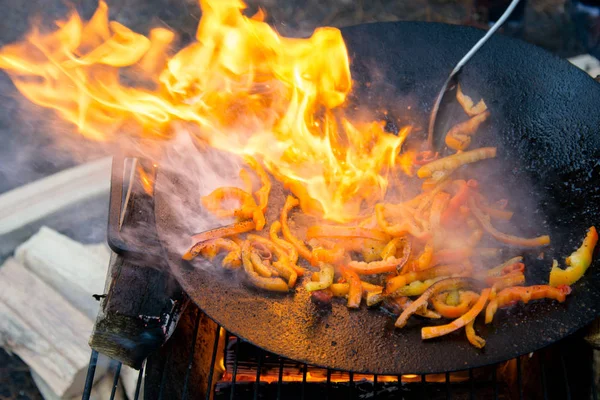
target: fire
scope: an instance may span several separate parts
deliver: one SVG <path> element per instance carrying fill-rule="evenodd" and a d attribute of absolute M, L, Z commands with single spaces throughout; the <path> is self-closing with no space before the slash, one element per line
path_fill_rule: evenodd
<path fill-rule="evenodd" d="M 176 37 L 174 33 L 162 28 L 152 29 L 147 38 L 108 18 L 108 6 L 101 1 L 93 17 L 85 23 L 75 11 L 51 33 L 43 33 L 34 28 L 23 41 L 0 49 L 0 67 L 7 72 L 20 92 L 32 102 L 55 110 L 63 118 L 75 124 L 79 132 L 89 139 L 103 141 L 114 140 L 125 131 L 155 138 L 171 137 L 173 121 L 182 121 L 196 126 L 197 139 L 217 148 L 238 154 L 255 156 L 300 199 L 303 210 L 342 222 L 356 218 L 364 205 L 372 205 L 385 195 L 388 184 L 387 174 L 396 170 L 406 170 L 411 161 L 397 157 L 410 130 L 406 128 L 396 135 L 385 132 L 381 122 L 354 122 L 343 112 L 352 86 L 347 50 L 339 29 L 319 27 L 309 39 L 283 38 L 264 21 L 265 15 L 262 11 L 251 17 L 243 15 L 245 4 L 240 0 L 200 0 L 203 16 L 198 27 L 195 42 L 173 54 Z"/>

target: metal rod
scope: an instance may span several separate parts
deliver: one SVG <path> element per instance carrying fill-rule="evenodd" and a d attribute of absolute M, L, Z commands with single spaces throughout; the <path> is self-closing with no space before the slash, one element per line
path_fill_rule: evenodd
<path fill-rule="evenodd" d="M 331 379 L 331 370 L 329 369 L 327 369 L 326 384 L 326 399 L 328 400 L 330 395 Z"/>
<path fill-rule="evenodd" d="M 492 379 L 493 383 L 493 387 L 494 399 L 498 400 L 498 391 L 497 372 L 497 366 L 495 366 L 493 370 Z"/>
<path fill-rule="evenodd" d="M 236 338 L 236 344 L 234 358 L 235 356 L 232 376 L 231 391 L 230 396 L 230 400 L 234 399 L 236 383 L 238 364 L 238 359 L 240 343 L 241 339 L 240 338 Z"/>
<path fill-rule="evenodd" d="M 373 377 L 373 398 L 376 399 L 378 398 L 378 377 L 379 376 L 375 375 Z"/>
<path fill-rule="evenodd" d="M 134 396 L 134 400 L 138 400 L 139 398 L 141 387 L 142 380 L 145 364 L 144 362 L 141 367 L 138 375 L 138 379 L 136 384 L 136 388 Z"/>
<path fill-rule="evenodd" d="M 353 372 L 349 372 L 349 399 L 352 400 L 354 399 L 355 390 L 354 392 L 355 387 L 354 378 L 354 374 Z"/>
<path fill-rule="evenodd" d="M 159 390 L 158 399 L 161 400 L 163 399 L 165 385 L 166 385 L 167 376 L 167 372 L 171 364 L 172 355 L 172 351 L 169 351 L 161 374 L 161 380 Z M 171 350 L 173 346 L 169 346 L 169 350 Z"/>
<path fill-rule="evenodd" d="M 469 375 L 470 393 L 470 400 L 475 400 L 475 383 L 474 378 L 473 369 L 469 369 Z"/>
<path fill-rule="evenodd" d="M 263 350 L 259 349 L 259 354 L 258 363 L 255 382 L 253 400 L 258 400 L 258 395 L 260 380 L 261 371 L 263 358 Z"/>
<path fill-rule="evenodd" d="M 421 386 L 422 394 L 421 398 L 425 400 L 428 396 L 427 395 L 427 387 L 426 383 L 427 383 L 425 374 L 424 374 L 422 375 L 421 376 Z"/>
<path fill-rule="evenodd" d="M 568 380 L 568 376 L 566 366 L 562 349 L 560 349 L 560 358 L 562 371 L 563 375 L 563 379 L 565 384 L 566 396 L 566 400 L 570 400 L 571 398 L 571 393 L 569 384 Z"/>
<path fill-rule="evenodd" d="M 304 364 L 303 367 L 302 380 L 301 395 L 301 399 L 304 400 L 305 398 L 305 391 L 307 376 L 307 364 Z"/>
<path fill-rule="evenodd" d="M 590 377 L 590 384 L 591 388 L 592 400 L 598 400 L 597 392 L 595 382 L 596 372 L 594 366 L 594 358 L 593 349 L 591 349 L 590 354 L 591 352 L 590 361 L 591 362 L 590 369 L 591 374 Z"/>
<path fill-rule="evenodd" d="M 283 358 L 280 357 L 279 368 L 278 380 L 277 387 L 277 399 L 281 399 L 282 380 L 283 376 Z"/>
<path fill-rule="evenodd" d="M 189 354 L 188 365 L 184 380 L 182 396 L 182 399 L 187 399 L 188 385 L 189 379 L 193 365 L 195 351 L 200 319 L 201 316 L 199 308 L 196 311 L 196 318 L 194 326 L 194 332 L 191 343 Z M 219 337 L 217 335 L 216 340 L 218 341 Z"/>
<path fill-rule="evenodd" d="M 437 116 L 442 98 L 447 89 L 449 83 L 452 79 L 473 56 L 502 25 L 511 14 L 518 4 L 520 0 L 513 0 L 502 15 L 486 33 L 463 57 L 456 65 L 445 81 L 435 100 L 432 111 L 430 115 L 428 134 L 428 146 L 430 150 L 433 150 L 433 133 Z"/>
<path fill-rule="evenodd" d="M 547 400 L 548 396 L 547 393 L 546 380 L 546 376 L 545 369 L 543 363 L 543 354 L 540 350 L 540 352 L 538 352 L 540 371 L 541 380 L 542 386 L 543 400 Z"/>
<path fill-rule="evenodd" d="M 517 357 L 517 376 L 518 396 L 519 400 L 523 400 L 523 389 L 522 374 L 521 357 Z"/>
<path fill-rule="evenodd" d="M 446 399 L 449 400 L 452 398 L 451 393 L 450 376 L 449 372 L 446 372 L 445 375 L 445 380 L 446 386 L 445 384 L 446 392 Z"/>
<path fill-rule="evenodd" d="M 213 346 L 210 368 L 210 370 L 207 382 L 207 391 L 205 399 L 210 400 L 211 398 L 212 386 L 212 382 L 215 368 L 215 364 L 218 348 L 221 327 L 217 323 L 215 333 L 215 340 Z"/>
<path fill-rule="evenodd" d="M 98 351 L 92 350 L 89 364 L 84 388 L 82 396 L 82 400 L 88 400 L 90 397 L 93 384 L 94 378 L 98 357 Z"/>
<path fill-rule="evenodd" d="M 116 392 L 118 385 L 122 363 L 118 361 L 117 366 L 115 372 L 112 389 L 111 391 L 110 400 L 112 400 L 115 398 Z"/>

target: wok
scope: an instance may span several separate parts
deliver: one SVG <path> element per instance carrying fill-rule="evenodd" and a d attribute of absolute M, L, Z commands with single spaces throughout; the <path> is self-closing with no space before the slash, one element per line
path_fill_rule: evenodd
<path fill-rule="evenodd" d="M 300 286 L 294 294 L 283 295 L 261 292 L 235 279 L 225 279 L 213 268 L 195 268 L 183 261 L 171 242 L 173 237 L 189 238 L 190 230 L 177 221 L 170 200 L 174 194 L 197 208 L 196 189 L 180 184 L 172 174 L 160 170 L 156 180 L 155 211 L 158 232 L 169 262 L 183 288 L 200 308 L 230 332 L 264 349 L 292 359 L 335 369 L 377 374 L 434 373 L 487 365 L 540 349 L 572 333 L 592 321 L 600 312 L 600 262 L 596 260 L 563 305 L 547 300 L 500 311 L 492 326 L 475 326 L 488 343 L 483 350 L 477 350 L 468 343 L 462 330 L 443 338 L 424 342 L 420 337 L 421 322 L 414 321 L 401 331 L 393 328 L 394 319 L 378 310 L 349 310 L 342 301 L 334 301 L 330 309 L 322 309 L 311 302 L 308 294 Z M 588 226 L 600 223 L 600 111 L 600 85 L 569 63 L 529 44 L 497 35 L 467 65 L 459 78 L 464 90 L 473 95 L 475 101 L 483 97 L 492 113 L 487 132 L 479 134 L 477 146 L 497 146 L 499 156 L 488 173 L 488 182 L 501 182 L 518 204 L 515 219 L 523 224 L 523 231 L 531 234 L 550 233 L 553 242 L 544 260 L 537 260 L 534 254 L 526 259 L 528 284 L 547 283 L 551 262 L 548 255 L 564 259 L 582 239 Z M 421 22 L 398 22 L 362 25 L 341 29 L 349 51 L 355 88 L 353 101 L 360 106 L 395 110 L 396 118 L 420 122 L 424 127 L 436 93 L 451 68 L 484 32 L 473 28 Z M 451 121 L 455 116 L 448 110 L 439 120 Z"/>

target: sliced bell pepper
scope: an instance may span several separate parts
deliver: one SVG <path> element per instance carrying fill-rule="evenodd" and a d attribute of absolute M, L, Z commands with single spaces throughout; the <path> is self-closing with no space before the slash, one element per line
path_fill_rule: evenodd
<path fill-rule="evenodd" d="M 363 289 L 360 278 L 356 272 L 349 268 L 342 267 L 341 270 L 342 275 L 346 280 L 349 284 L 348 299 L 347 306 L 350 308 L 359 308 L 361 301 Z"/>
<path fill-rule="evenodd" d="M 450 293 L 448 292 L 439 294 L 433 297 L 431 300 L 433 307 L 442 317 L 454 319 L 457 318 L 466 313 L 479 297 L 479 294 L 472 291 L 461 291 L 459 295 L 459 303 L 456 305 L 452 305 L 448 304 L 447 299 Z"/>
<path fill-rule="evenodd" d="M 555 287 L 561 285 L 571 285 L 581 278 L 591 264 L 594 249 L 598 241 L 598 235 L 595 227 L 593 226 L 588 229 L 587 234 L 580 248 L 571 254 L 566 260 L 567 268 L 563 270 L 559 268 L 556 262 L 554 262 L 550 275 L 549 284 Z"/>
<path fill-rule="evenodd" d="M 242 260 L 245 272 L 251 283 L 255 286 L 262 289 L 274 291 L 287 292 L 289 289 L 288 285 L 283 279 L 276 277 L 263 277 L 258 275 L 250 258 L 252 253 L 251 244 L 249 241 L 245 241 L 242 247 Z"/>
<path fill-rule="evenodd" d="M 334 268 L 332 265 L 325 263 L 320 264 L 319 278 L 319 282 L 308 282 L 305 286 L 306 290 L 310 292 L 318 290 L 322 290 L 328 288 L 333 283 L 334 273 Z"/>

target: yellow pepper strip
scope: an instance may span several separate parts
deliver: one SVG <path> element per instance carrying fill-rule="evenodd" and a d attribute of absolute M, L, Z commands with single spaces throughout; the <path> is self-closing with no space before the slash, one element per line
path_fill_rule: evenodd
<path fill-rule="evenodd" d="M 318 290 L 322 290 L 328 288 L 333 283 L 334 273 L 334 268 L 331 264 L 321 263 L 320 265 L 319 278 L 319 282 L 308 282 L 305 286 L 306 290 L 310 292 Z"/>
<path fill-rule="evenodd" d="M 564 270 L 559 268 L 556 261 L 554 262 L 550 274 L 549 285 L 555 287 L 561 285 L 571 285 L 581 278 L 591 264 L 594 249 L 598 241 L 598 235 L 595 227 L 593 226 L 588 229 L 587 234 L 581 246 L 566 259 L 566 263 L 568 267 Z"/>
<path fill-rule="evenodd" d="M 292 288 L 295 284 L 298 276 L 296 272 L 293 268 L 285 250 L 280 247 L 269 239 L 253 234 L 248 234 L 247 239 L 252 243 L 257 243 L 263 246 L 278 259 L 270 264 L 277 271 L 278 275 L 288 280 L 288 285 Z M 259 268 L 255 263 L 255 268 Z"/>
<path fill-rule="evenodd" d="M 440 277 L 422 281 L 415 281 L 405 286 L 398 289 L 389 295 L 391 296 L 405 296 L 409 297 L 418 296 L 422 294 L 430 287 L 437 282 L 446 279 L 445 277 Z"/>
<path fill-rule="evenodd" d="M 295 198 L 291 196 L 288 196 L 281 212 L 280 221 L 281 225 L 282 233 L 285 239 L 293 245 L 297 250 L 299 254 L 313 265 L 316 263 L 311 252 L 302 241 L 294 236 L 291 232 L 288 225 L 288 214 L 291 209 L 299 205 L 299 201 Z"/>
<path fill-rule="evenodd" d="M 459 85 L 458 83 L 456 95 L 457 100 L 462 107 L 466 114 L 472 117 L 473 116 L 483 113 L 487 110 L 487 106 L 482 98 L 475 106 L 473 101 L 470 96 L 465 95 L 462 91 L 460 83 Z"/>
<path fill-rule="evenodd" d="M 486 288 L 482 292 L 479 298 L 473 307 L 463 315 L 450 323 L 445 325 L 426 327 L 422 328 L 421 333 L 422 339 L 429 339 L 434 338 L 448 334 L 463 327 L 475 319 L 485 306 L 489 298 L 492 289 Z"/>
<path fill-rule="evenodd" d="M 350 285 L 347 283 L 333 283 L 329 288 L 335 297 L 343 297 L 347 296 L 350 288 Z M 381 293 L 384 287 L 372 284 L 367 282 L 361 281 L 362 291 L 363 297 L 366 299 L 369 293 Z M 318 271 L 312 274 L 318 278 Z M 318 282 L 320 279 L 315 279 L 314 281 Z"/>
<path fill-rule="evenodd" d="M 480 349 L 484 347 L 486 343 L 485 339 L 477 335 L 475 331 L 474 326 L 475 319 L 473 319 L 465 326 L 465 330 L 468 341 L 475 347 Z"/>
<path fill-rule="evenodd" d="M 455 154 L 436 160 L 421 167 L 417 172 L 418 178 L 430 178 L 435 172 L 440 171 L 447 172 L 452 171 L 463 165 L 487 159 L 496 157 L 496 148 L 490 147 L 486 147 Z"/>
<path fill-rule="evenodd" d="M 257 274 L 263 277 L 270 277 L 273 275 L 273 271 L 269 267 L 269 265 L 265 264 L 259 254 L 255 251 L 251 249 L 250 259 L 252 263 L 253 267 Z"/>
<path fill-rule="evenodd" d="M 265 224 L 265 219 L 264 214 L 267 208 L 269 196 L 271 188 L 271 182 L 269 177 L 258 161 L 251 157 L 245 157 L 245 160 L 248 164 L 256 173 L 259 177 L 263 186 L 254 193 L 258 203 L 258 208 L 253 213 L 252 217 L 256 224 L 256 230 L 261 231 Z"/>
<path fill-rule="evenodd" d="M 472 117 L 468 120 L 455 125 L 446 133 L 445 142 L 448 147 L 458 151 L 463 151 L 467 149 L 471 142 L 471 138 L 476 132 L 480 125 L 489 117 L 490 113 L 488 110 Z"/>
<path fill-rule="evenodd" d="M 415 281 L 424 281 L 430 279 L 441 277 L 445 277 L 461 273 L 466 268 L 460 264 L 456 264 L 454 265 L 445 265 L 433 267 L 423 271 L 411 272 L 393 277 L 394 278 L 389 279 L 386 285 L 386 293 L 392 294 L 401 288 Z"/>
<path fill-rule="evenodd" d="M 322 247 L 313 247 L 312 253 L 313 259 L 317 262 L 322 262 L 331 264 L 338 265 L 342 263 L 346 260 L 347 256 L 346 251 L 342 248 L 336 248 L 330 249 Z"/>
<path fill-rule="evenodd" d="M 252 253 L 251 244 L 249 241 L 245 241 L 242 247 L 242 258 L 244 269 L 251 283 L 255 286 L 259 288 L 272 291 L 287 292 L 289 289 L 288 285 L 282 278 L 268 278 L 259 276 L 254 269 L 254 267 L 250 257 Z"/>
<path fill-rule="evenodd" d="M 298 276 L 303 276 L 307 271 L 306 269 L 297 265 L 298 257 L 298 253 L 295 247 L 290 243 L 283 239 L 278 236 L 281 229 L 281 223 L 278 221 L 274 221 L 271 225 L 269 232 L 271 241 L 280 247 L 286 252 L 288 257 L 290 261 L 290 267 L 294 269 Z"/>

